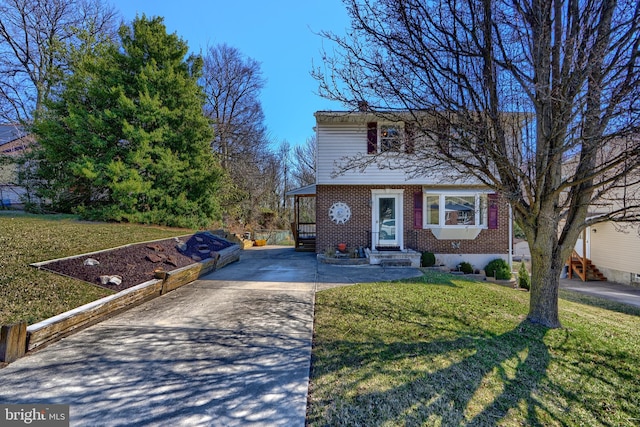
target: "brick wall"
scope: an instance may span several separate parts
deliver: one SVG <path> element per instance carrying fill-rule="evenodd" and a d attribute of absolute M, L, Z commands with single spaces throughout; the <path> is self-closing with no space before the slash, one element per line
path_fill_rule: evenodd
<path fill-rule="evenodd" d="M 335 248 L 338 243 L 342 242 L 347 243 L 348 247 L 370 246 L 371 218 L 371 186 L 334 186 L 316 185 L 316 228 L 317 232 L 316 251 L 321 252 L 328 248 Z M 331 221 L 329 214 L 329 210 L 335 202 L 344 202 L 351 208 L 351 219 L 344 224 L 336 224 Z"/>
<path fill-rule="evenodd" d="M 371 208 L 371 190 L 384 188 L 399 189 L 404 189 L 403 205 L 404 215 L 404 243 L 405 247 L 420 251 L 427 251 L 443 254 L 461 254 L 508 253 L 508 231 L 509 223 L 508 206 L 503 200 L 499 205 L 498 216 L 498 228 L 493 230 L 483 229 L 475 240 L 437 240 L 429 229 L 414 229 L 413 222 L 413 193 L 422 191 L 422 186 L 353 186 L 317 185 L 316 194 L 317 252 L 322 252 L 329 247 L 335 249 L 337 243 L 344 242 L 350 247 L 364 246 L 369 248 L 371 240 L 370 232 L 372 227 Z M 336 201 L 345 203 L 351 208 L 351 219 L 344 224 L 334 224 L 329 217 L 329 209 Z M 453 242 L 460 242 L 459 247 L 454 247 Z"/>

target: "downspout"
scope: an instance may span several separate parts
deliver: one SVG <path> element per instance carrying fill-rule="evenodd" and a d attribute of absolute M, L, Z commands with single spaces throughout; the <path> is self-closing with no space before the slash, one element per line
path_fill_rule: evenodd
<path fill-rule="evenodd" d="M 587 277 L 587 272 L 586 267 L 587 263 L 586 250 L 586 233 L 587 229 L 586 226 L 583 230 L 583 234 L 582 238 L 583 242 L 582 253 L 582 272 L 584 277 L 582 277 L 582 281 L 586 283 Z"/>
<path fill-rule="evenodd" d="M 510 204 L 509 205 L 509 233 L 508 231 L 509 237 L 509 243 L 508 262 L 510 270 L 511 271 L 513 271 L 513 217 L 512 208 Z"/>

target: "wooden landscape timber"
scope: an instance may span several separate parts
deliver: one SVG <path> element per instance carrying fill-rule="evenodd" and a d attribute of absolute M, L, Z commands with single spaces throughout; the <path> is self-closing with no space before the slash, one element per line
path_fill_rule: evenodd
<path fill-rule="evenodd" d="M 148 281 L 76 308 L 32 325 L 26 326 L 24 333 L 20 333 L 21 329 L 20 325 L 2 326 L 2 334 L 0 338 L 0 361 L 9 363 L 24 355 L 26 351 L 30 351 L 52 343 L 58 340 L 92 325 L 107 319 L 121 312 L 134 307 L 192 282 L 202 276 L 240 259 L 241 247 L 235 244 L 218 252 L 215 257 L 206 259 L 197 263 L 169 272 L 164 273 L 162 277 Z"/>

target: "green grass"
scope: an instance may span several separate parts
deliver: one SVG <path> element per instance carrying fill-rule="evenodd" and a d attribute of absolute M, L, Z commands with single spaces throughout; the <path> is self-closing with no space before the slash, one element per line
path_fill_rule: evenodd
<path fill-rule="evenodd" d="M 109 248 L 126 244 L 171 237 L 190 233 L 190 230 L 153 227 L 130 224 L 101 223 L 78 221 L 75 217 L 60 215 L 31 215 L 5 211 L 0 213 L 0 326 L 23 321 L 31 324 L 111 294 L 112 292 L 75 279 L 67 278 L 30 267 L 29 264 Z"/>
<path fill-rule="evenodd" d="M 520 426 L 525 425 L 575 425 L 634 426 L 640 424 L 640 310 L 606 302 L 603 309 L 597 299 L 569 301 L 570 293 L 564 293 L 560 303 L 562 329 L 546 329 L 526 322 L 529 294 L 493 284 L 465 280 L 454 276 L 430 273 L 419 279 L 394 283 L 378 283 L 331 289 L 317 294 L 311 379 L 307 420 L 309 425 L 353 426 L 482 425 Z"/>

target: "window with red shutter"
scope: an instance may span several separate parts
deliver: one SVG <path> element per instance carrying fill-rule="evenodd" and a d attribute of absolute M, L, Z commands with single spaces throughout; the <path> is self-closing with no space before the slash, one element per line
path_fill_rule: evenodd
<path fill-rule="evenodd" d="M 423 192 L 414 192 L 414 229 L 422 229 L 423 219 Z"/>
<path fill-rule="evenodd" d="M 367 154 L 377 154 L 377 137 L 378 139 L 377 130 L 377 122 L 368 122 L 367 125 Z"/>
<path fill-rule="evenodd" d="M 413 154 L 415 150 L 415 142 L 414 140 L 416 132 L 415 131 L 415 123 L 410 122 L 405 124 L 405 152 L 408 154 Z"/>
<path fill-rule="evenodd" d="M 498 194 L 488 194 L 488 229 L 498 229 L 498 222 L 499 224 L 498 217 Z"/>

